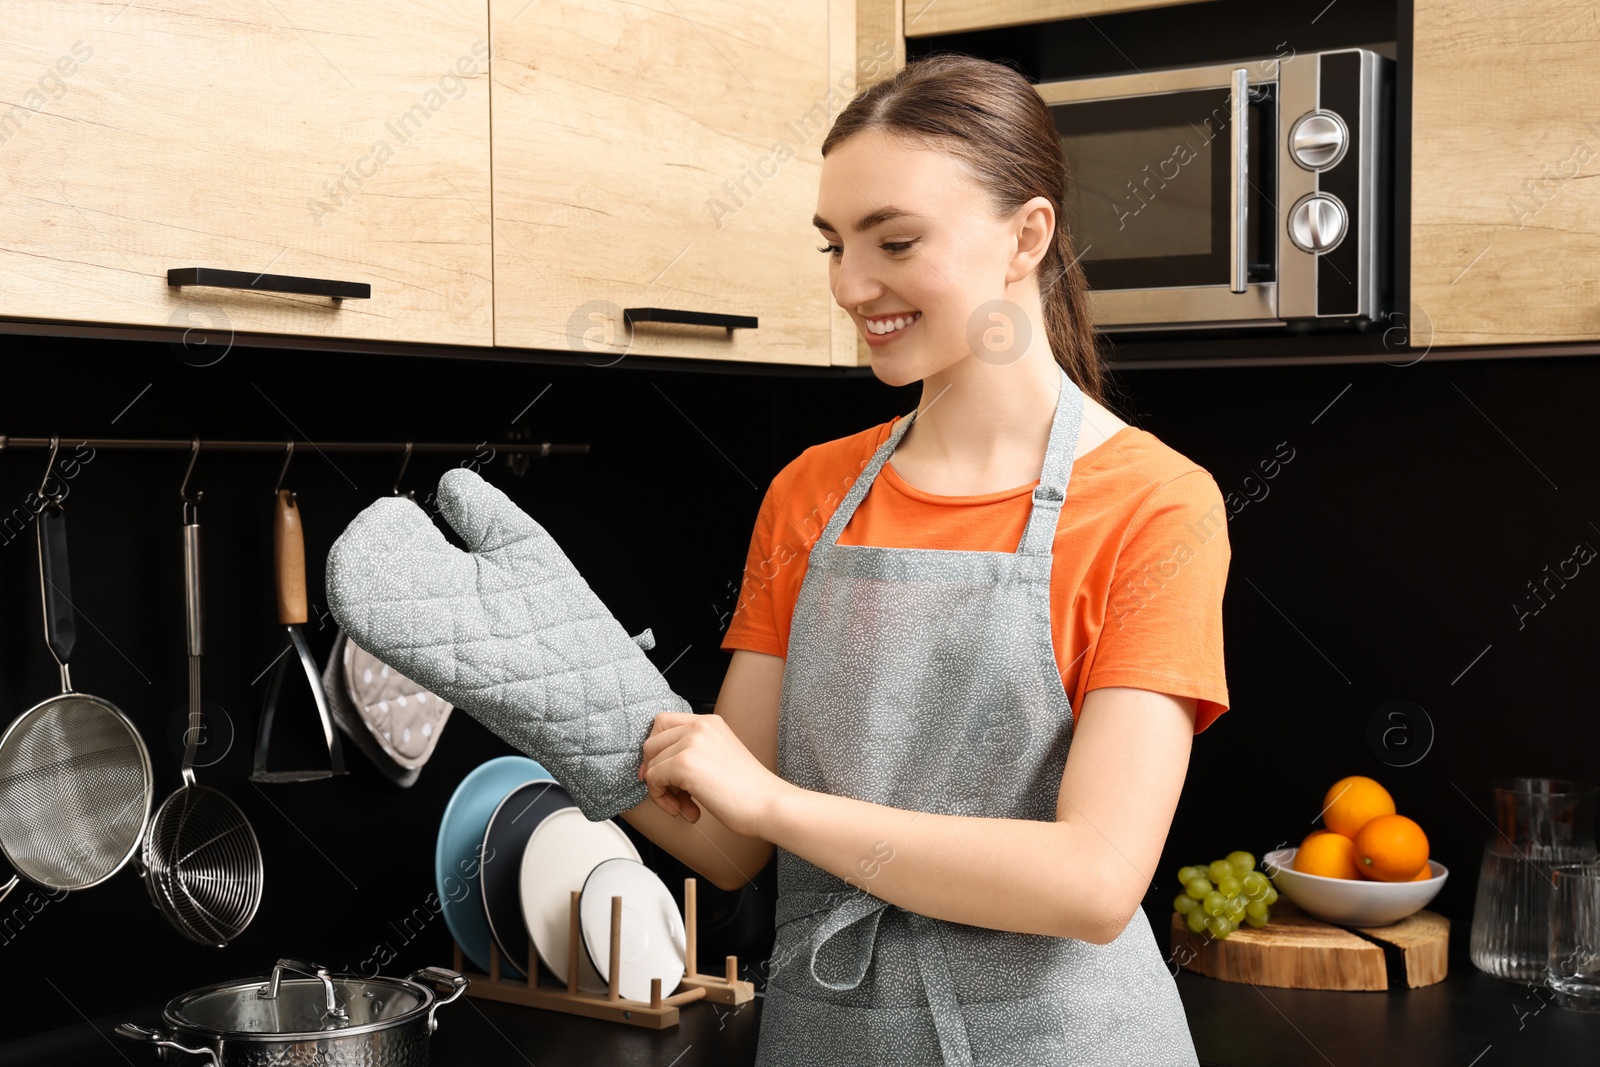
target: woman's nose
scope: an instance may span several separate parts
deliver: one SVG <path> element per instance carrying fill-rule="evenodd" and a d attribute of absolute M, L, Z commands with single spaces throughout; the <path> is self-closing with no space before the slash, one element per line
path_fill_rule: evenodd
<path fill-rule="evenodd" d="M 845 251 L 833 271 L 832 290 L 836 303 L 844 309 L 854 312 L 861 306 L 867 306 L 879 301 L 886 288 L 871 270 L 867 268 L 860 257 L 852 257 L 849 251 Z"/>

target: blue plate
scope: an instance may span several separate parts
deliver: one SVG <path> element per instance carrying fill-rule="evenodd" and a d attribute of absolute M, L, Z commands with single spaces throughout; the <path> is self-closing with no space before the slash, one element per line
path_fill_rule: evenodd
<path fill-rule="evenodd" d="M 523 756 L 509 755 L 487 761 L 468 774 L 457 787 L 444 812 L 436 844 L 435 869 L 438 897 L 446 924 L 465 956 L 486 973 L 489 967 L 491 932 L 486 916 L 480 888 L 480 852 L 491 817 L 504 798 L 520 786 L 531 781 L 556 781 L 540 763 Z"/>

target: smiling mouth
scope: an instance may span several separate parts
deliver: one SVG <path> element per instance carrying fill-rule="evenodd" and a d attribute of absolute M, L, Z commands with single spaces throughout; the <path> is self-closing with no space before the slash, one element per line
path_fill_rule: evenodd
<path fill-rule="evenodd" d="M 907 315 L 881 321 L 865 320 L 865 328 L 867 332 L 875 336 L 887 336 L 901 331 L 913 324 L 920 319 L 922 313 L 918 311 Z"/>

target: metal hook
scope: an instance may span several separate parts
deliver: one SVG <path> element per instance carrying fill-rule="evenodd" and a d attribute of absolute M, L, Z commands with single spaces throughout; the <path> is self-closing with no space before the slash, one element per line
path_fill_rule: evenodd
<path fill-rule="evenodd" d="M 392 495 L 400 495 L 400 484 L 407 468 L 413 451 L 413 442 L 407 441 L 405 445 L 404 457 L 399 471 L 395 479 Z M 414 498 L 414 491 L 408 491 L 404 494 L 409 498 Z"/>
<path fill-rule="evenodd" d="M 281 490 L 283 481 L 293 457 L 294 441 L 291 439 L 286 442 L 286 455 L 276 483 L 273 492 L 275 498 Z M 295 501 L 296 495 L 291 490 L 290 501 Z"/>
<path fill-rule="evenodd" d="M 46 499 L 46 484 L 53 470 L 55 460 L 58 453 L 59 443 L 59 435 L 51 435 L 51 447 L 46 468 L 37 495 L 40 500 Z M 64 499 L 64 494 L 58 494 L 48 498 L 56 502 Z"/>
<path fill-rule="evenodd" d="M 203 498 L 203 491 L 197 491 L 191 499 L 187 489 L 200 449 L 200 440 L 197 435 L 193 440 L 190 460 L 180 487 L 180 497 L 184 504 L 185 522 L 189 522 L 192 511 Z"/>

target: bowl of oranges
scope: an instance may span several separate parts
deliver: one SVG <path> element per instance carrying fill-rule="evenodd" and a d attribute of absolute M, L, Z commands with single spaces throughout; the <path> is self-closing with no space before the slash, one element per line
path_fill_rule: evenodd
<path fill-rule="evenodd" d="M 1296 848 L 1271 851 L 1263 858 L 1267 873 L 1280 892 L 1308 914 L 1330 923 L 1358 926 L 1381 926 L 1395 923 L 1424 908 L 1442 888 L 1449 871 L 1430 856 L 1427 835 L 1414 820 L 1397 813 L 1392 796 L 1375 779 L 1353 775 L 1333 783 L 1324 798 L 1323 829 L 1314 830 Z"/>

